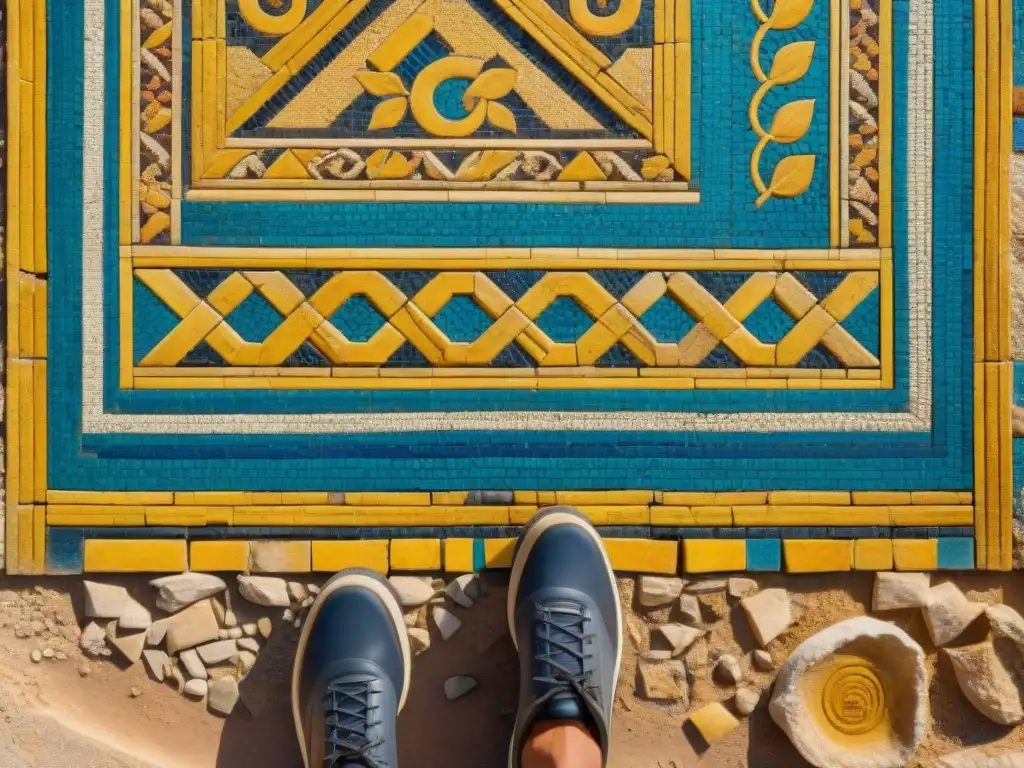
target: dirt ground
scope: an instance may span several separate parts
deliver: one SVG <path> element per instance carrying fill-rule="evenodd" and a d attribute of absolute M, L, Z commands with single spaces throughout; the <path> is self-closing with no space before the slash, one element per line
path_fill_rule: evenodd
<path fill-rule="evenodd" d="M 295 633 L 282 625 L 271 637 L 243 685 L 243 697 L 259 714 L 240 704 L 227 720 L 207 713 L 204 705 L 181 697 L 171 687 L 151 681 L 141 664 L 125 669 L 110 661 L 89 661 L 86 675 L 75 637 L 76 615 L 81 616 L 81 585 L 74 579 L 0 579 L 0 634 L 0 766 L 7 768 L 300 768 L 288 704 L 288 680 Z M 415 661 L 411 694 L 399 722 L 401 768 L 480 768 L 505 766 L 517 692 L 517 659 L 505 627 L 503 574 L 486 574 L 490 594 L 470 609 L 453 608 L 463 622 L 462 630 L 445 643 L 431 623 L 432 647 Z M 666 609 L 638 614 L 632 604 L 633 580 L 624 578 L 620 584 L 627 609 L 624 656 L 613 723 L 612 768 L 742 768 L 800 768 L 806 765 L 767 714 L 767 693 L 749 720 L 701 753 L 682 727 L 687 712 L 712 701 L 731 699 L 732 690 L 712 682 L 709 665 L 692 669 L 691 707 L 658 705 L 636 697 L 636 653 L 649 649 L 649 625 L 676 618 Z M 918 610 L 886 616 L 914 636 L 928 654 L 933 725 L 919 751 L 920 765 L 927 766 L 930 758 L 967 746 L 989 746 L 996 752 L 1024 744 L 1024 727 L 1003 728 L 987 720 L 964 699 L 946 660 L 937 661 Z M 779 665 L 796 645 L 826 625 L 867 612 L 873 577 L 867 573 L 820 577 L 768 576 L 757 579 L 762 587 L 783 586 L 790 591 L 801 615 L 796 625 L 768 648 Z M 705 640 L 710 657 L 729 652 L 741 657 L 746 680 L 768 688 L 772 676 L 751 670 L 749 654 L 756 646 L 742 610 L 730 599 L 728 612 L 716 621 L 706 614 L 712 629 Z M 973 599 L 1006 603 L 1024 612 L 1024 595 L 1019 576 L 971 575 L 952 579 Z M 477 677 L 480 687 L 455 703 L 444 700 L 443 680 L 463 673 Z M 123 583 L 136 598 L 151 606 L 152 590 L 143 578 L 104 579 L 105 583 Z M 242 622 L 274 609 L 255 609 L 236 597 L 234 606 Z M 42 633 L 18 639 L 16 629 L 27 620 L 44 621 Z M 57 657 L 33 664 L 30 652 L 48 647 Z"/>

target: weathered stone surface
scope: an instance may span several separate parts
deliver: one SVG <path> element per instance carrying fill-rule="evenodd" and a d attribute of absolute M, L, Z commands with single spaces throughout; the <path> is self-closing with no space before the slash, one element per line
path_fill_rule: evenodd
<path fill-rule="evenodd" d="M 272 630 L 272 623 L 269 617 L 261 617 L 256 624 L 259 634 L 265 639 L 270 637 Z"/>
<path fill-rule="evenodd" d="M 293 603 L 301 603 L 309 596 L 309 592 L 304 585 L 298 582 L 291 581 L 287 583 L 288 594 Z"/>
<path fill-rule="evenodd" d="M 638 601 L 640 605 L 647 607 L 655 607 L 665 605 L 674 601 L 680 596 L 684 583 L 682 579 L 675 577 L 647 576 L 641 576 L 638 585 Z"/>
<path fill-rule="evenodd" d="M 172 654 L 217 639 L 219 628 L 209 600 L 204 600 L 191 605 L 165 620 L 166 626 L 166 644 L 168 652 Z"/>
<path fill-rule="evenodd" d="M 244 672 L 248 672 L 254 665 L 257 659 L 257 655 L 249 651 L 243 650 L 239 652 L 239 662 Z"/>
<path fill-rule="evenodd" d="M 739 722 L 721 702 L 714 702 L 703 707 L 689 716 L 688 721 L 698 732 L 705 741 L 710 744 L 729 733 L 738 726 Z"/>
<path fill-rule="evenodd" d="M 126 595 L 125 601 L 120 615 L 118 618 L 118 627 L 125 630 L 147 630 L 152 626 L 153 622 L 150 611 L 129 595 Z"/>
<path fill-rule="evenodd" d="M 730 606 L 724 592 L 707 592 L 697 595 L 698 601 L 701 607 L 701 613 L 710 617 L 716 621 L 726 617 L 730 611 Z"/>
<path fill-rule="evenodd" d="M 970 749 L 944 756 L 929 764 L 929 768 L 1024 768 L 1024 751 L 1016 751 L 993 755 L 988 755 L 977 749 Z"/>
<path fill-rule="evenodd" d="M 1018 612 L 1006 605 L 998 604 L 986 607 L 986 614 L 989 621 L 993 637 L 1005 639 L 1015 644 L 1020 652 L 1024 655 L 1024 618 Z"/>
<path fill-rule="evenodd" d="M 727 579 L 721 578 L 708 578 L 691 582 L 685 585 L 685 591 L 694 594 L 703 594 L 717 592 L 724 592 L 727 587 Z"/>
<path fill-rule="evenodd" d="M 443 639 L 447 640 L 455 634 L 462 625 L 461 621 L 451 612 L 439 605 L 433 607 L 432 614 L 433 619 L 440 632 Z"/>
<path fill-rule="evenodd" d="M 924 616 L 933 644 L 938 647 L 944 646 L 956 638 L 976 619 L 986 610 L 986 604 L 969 601 L 955 584 L 950 581 L 930 588 L 927 603 L 923 610 Z"/>
<path fill-rule="evenodd" d="M 700 602 L 695 594 L 684 592 L 679 598 L 678 606 L 683 619 L 687 623 L 693 625 L 701 624 L 702 618 Z"/>
<path fill-rule="evenodd" d="M 99 583 L 91 581 L 83 581 L 85 612 L 87 617 L 93 618 L 116 619 L 120 617 L 128 597 L 127 591 L 124 587 Z"/>
<path fill-rule="evenodd" d="M 729 654 L 725 654 L 720 657 L 715 666 L 714 671 L 717 678 L 727 685 L 734 685 L 742 679 L 742 668 L 737 658 Z"/>
<path fill-rule="evenodd" d="M 167 629 L 167 625 L 165 621 L 161 620 L 153 623 L 148 629 L 146 641 L 148 646 L 159 646 L 164 640 Z"/>
<path fill-rule="evenodd" d="M 42 653 L 39 649 L 33 649 L 30 653 L 30 660 L 34 663 L 41 663 L 43 658 Z"/>
<path fill-rule="evenodd" d="M 195 649 L 189 649 L 182 652 L 178 657 L 180 663 L 191 678 L 196 678 L 204 680 L 208 679 L 208 673 L 197 652 Z"/>
<path fill-rule="evenodd" d="M 258 630 L 257 624 L 254 622 L 247 622 L 243 624 L 242 623 L 241 627 L 244 636 L 249 637 L 253 637 L 257 634 Z"/>
<path fill-rule="evenodd" d="M 425 629 L 413 627 L 408 629 L 410 648 L 413 656 L 417 656 L 424 652 L 430 648 L 430 639 L 429 632 Z"/>
<path fill-rule="evenodd" d="M 930 578 L 927 573 L 877 572 L 875 576 L 872 603 L 872 610 L 877 611 L 924 607 L 927 603 L 930 586 Z"/>
<path fill-rule="evenodd" d="M 141 659 L 145 644 L 146 632 L 142 632 L 134 634 L 117 637 L 112 637 L 108 635 L 108 642 L 122 654 L 126 660 L 133 664 L 137 662 Z"/>
<path fill-rule="evenodd" d="M 680 702 L 684 707 L 689 705 L 689 693 L 685 667 L 682 662 L 677 660 L 659 661 L 640 659 L 638 663 L 640 682 L 640 694 L 647 700 Z"/>
<path fill-rule="evenodd" d="M 81 649 L 86 653 L 92 656 L 110 656 L 113 652 L 106 646 L 107 635 L 104 629 L 94 622 L 90 622 L 83 630 L 79 643 Z"/>
<path fill-rule="evenodd" d="M 211 665 L 223 662 L 228 660 L 237 654 L 237 646 L 234 639 L 229 639 L 225 640 L 220 640 L 202 645 L 196 649 L 201 660 L 207 665 Z"/>
<path fill-rule="evenodd" d="M 162 683 L 165 679 L 165 665 L 167 664 L 169 657 L 164 651 L 157 649 L 148 649 L 143 651 L 143 658 L 147 669 L 153 678 L 158 682 Z"/>
<path fill-rule="evenodd" d="M 993 644 L 987 641 L 959 648 L 948 648 L 944 649 L 954 669 L 959 686 L 967 699 L 984 715 L 995 722 L 1004 725 L 1013 725 L 1024 721 L 1024 706 L 1021 699 L 1021 693 L 1005 663 L 999 656 Z"/>
<path fill-rule="evenodd" d="M 193 678 L 185 683 L 183 691 L 188 696 L 197 699 L 201 699 L 208 694 L 208 682 L 204 679 Z"/>
<path fill-rule="evenodd" d="M 744 686 L 737 689 L 735 696 L 734 703 L 737 711 L 742 715 L 747 716 L 756 708 L 761 696 L 761 690 L 747 686 Z"/>
<path fill-rule="evenodd" d="M 389 581 L 398 594 L 400 604 L 406 608 L 415 608 L 428 602 L 434 596 L 435 591 L 429 580 L 420 577 L 408 576 L 390 576 Z"/>
<path fill-rule="evenodd" d="M 211 711 L 227 716 L 231 714 L 239 699 L 239 687 L 236 679 L 231 676 L 222 676 L 209 684 L 207 705 Z"/>
<path fill-rule="evenodd" d="M 671 648 L 671 656 L 677 656 L 685 652 L 696 639 L 702 636 L 703 632 L 698 629 L 681 624 L 673 623 L 658 626 L 656 631 L 661 634 Z"/>
<path fill-rule="evenodd" d="M 236 644 L 239 649 L 249 651 L 253 653 L 258 653 L 260 649 L 258 641 L 250 637 L 244 637 L 237 640 Z"/>
<path fill-rule="evenodd" d="M 908 635 L 894 625 L 869 617 L 859 617 L 840 622 L 812 636 L 799 645 L 779 670 L 769 707 L 770 716 L 788 736 L 806 760 L 819 768 L 901 768 L 910 762 L 924 733 L 927 722 L 927 676 L 922 648 Z M 806 683 L 812 676 L 827 675 L 826 687 L 843 667 L 835 666 L 834 655 L 849 646 L 856 657 L 863 658 L 864 674 L 857 673 L 857 680 L 875 680 L 884 690 L 884 697 L 856 697 L 861 701 L 882 703 L 890 717 L 879 719 L 874 727 L 860 733 L 840 733 L 830 725 L 824 711 L 826 698 Z M 850 710 L 861 718 L 850 722 L 854 728 L 865 721 L 873 723 L 878 708 Z M 846 677 L 840 676 L 835 684 L 845 686 Z M 887 735 L 883 737 L 876 731 L 885 727 Z"/>
<path fill-rule="evenodd" d="M 287 589 L 287 584 L 284 579 L 276 577 L 239 575 L 237 578 L 239 593 L 244 599 L 261 606 L 287 608 L 291 603 Z"/>
<path fill-rule="evenodd" d="M 224 580 L 214 575 L 195 572 L 178 574 L 162 577 L 150 581 L 150 585 L 157 589 L 157 595 L 156 604 L 159 609 L 170 613 L 174 613 L 187 606 L 225 590 L 226 586 Z"/>
<path fill-rule="evenodd" d="M 444 689 L 446 697 L 449 701 L 453 701 L 463 696 L 476 688 L 478 684 L 476 679 L 470 676 L 455 676 L 445 680 Z"/>
<path fill-rule="evenodd" d="M 727 590 L 729 595 L 736 598 L 743 598 L 756 593 L 759 588 L 758 583 L 753 579 L 742 577 L 730 577 L 728 580 Z"/>
<path fill-rule="evenodd" d="M 763 672 L 770 672 L 775 668 L 775 664 L 771 655 L 768 651 L 761 649 L 757 649 L 751 653 L 751 660 L 754 667 Z"/>
<path fill-rule="evenodd" d="M 446 595 L 455 603 L 465 608 L 469 608 L 473 606 L 475 600 L 479 595 L 479 577 L 474 573 L 459 576 L 448 584 L 445 589 Z"/>
<path fill-rule="evenodd" d="M 771 588 L 762 591 L 755 595 L 743 599 L 740 603 L 746 614 L 753 632 L 760 645 L 764 647 L 781 634 L 792 624 L 793 618 L 788 591 L 780 588 Z"/>

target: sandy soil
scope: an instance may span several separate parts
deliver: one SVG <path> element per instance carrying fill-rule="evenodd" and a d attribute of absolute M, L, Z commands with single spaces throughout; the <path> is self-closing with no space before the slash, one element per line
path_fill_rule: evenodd
<path fill-rule="evenodd" d="M 270 768 L 299 768 L 286 694 L 294 632 L 276 630 L 243 686 L 243 696 L 259 714 L 254 715 L 240 704 L 227 720 L 208 714 L 203 705 L 181 698 L 173 689 L 150 680 L 140 665 L 124 669 L 109 661 L 90 661 L 88 675 L 79 674 L 82 660 L 75 642 L 75 615 L 81 589 L 74 580 L 0 580 L 0 655 L 0 765 L 4 768 Z M 470 610 L 455 608 L 465 625 L 448 643 L 433 635 L 431 649 L 415 661 L 411 696 L 399 722 L 402 768 L 436 768 L 443 748 L 445 765 L 454 768 L 480 768 L 505 765 L 518 679 L 515 652 L 505 630 L 503 576 L 487 574 L 491 593 Z M 681 728 L 687 712 L 711 701 L 730 699 L 732 691 L 711 681 L 710 666 L 694 670 L 690 709 L 655 704 L 636 698 L 636 655 L 649 647 L 649 625 L 673 618 L 668 609 L 638 614 L 631 608 L 626 615 L 626 649 L 614 713 L 612 768 L 744 768 L 800 768 L 806 765 L 766 714 L 767 695 L 748 721 L 702 753 Z M 985 719 L 962 697 L 947 661 L 937 661 L 918 611 L 888 616 L 920 642 L 929 655 L 933 725 L 918 754 L 922 761 L 967 746 L 987 745 L 996 751 L 1024 744 L 1024 727 L 1002 728 Z M 866 613 L 873 578 L 866 574 L 819 577 L 760 577 L 761 586 L 783 586 L 790 590 L 802 614 L 797 624 L 769 648 L 779 664 L 800 641 L 837 620 Z M 721 653 L 741 654 L 746 679 L 768 687 L 772 677 L 750 670 L 749 652 L 756 647 L 741 609 L 730 602 L 728 613 L 715 623 L 705 642 L 712 659 Z M 1015 576 L 965 575 L 953 579 L 974 599 L 1006 603 L 1024 612 L 1024 592 Z M 444 679 L 455 674 L 474 675 L 481 687 L 457 702 L 446 702 L 442 688 Z M 17 638 L 15 629 L 34 616 L 50 622 L 39 636 Z M 149 602 L 150 590 L 141 578 L 120 579 L 136 597 Z M 29 653 L 47 647 L 68 658 L 31 663 Z M 632 605 L 633 580 L 621 580 L 624 605 Z M 238 598 L 234 607 L 243 614 L 257 615 Z"/>

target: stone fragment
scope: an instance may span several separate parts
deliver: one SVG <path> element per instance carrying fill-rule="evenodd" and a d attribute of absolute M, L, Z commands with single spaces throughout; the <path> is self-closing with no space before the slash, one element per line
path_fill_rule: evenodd
<path fill-rule="evenodd" d="M 180 663 L 191 678 L 208 679 L 208 673 L 195 648 L 186 650 L 179 654 L 178 658 Z"/>
<path fill-rule="evenodd" d="M 1024 705 L 1021 698 L 1021 693 L 1003 660 L 999 656 L 993 644 L 987 641 L 963 647 L 944 649 L 954 669 L 958 683 L 965 696 L 980 712 L 993 721 L 1002 725 L 1013 725 L 1024 721 Z"/>
<path fill-rule="evenodd" d="M 56 655 L 54 650 L 48 647 L 43 649 L 41 654 L 43 658 L 48 659 L 53 659 Z"/>
<path fill-rule="evenodd" d="M 241 625 L 241 629 L 246 637 L 253 637 L 257 634 L 258 630 L 257 624 L 254 622 L 248 622 Z"/>
<path fill-rule="evenodd" d="M 1024 656 L 1024 617 L 1008 606 L 998 604 L 986 607 L 986 614 L 990 624 L 992 634 L 994 638 L 1007 640 L 1017 646 L 1019 652 Z"/>
<path fill-rule="evenodd" d="M 930 588 L 927 603 L 923 610 L 925 621 L 933 643 L 937 647 L 943 646 L 955 639 L 976 619 L 986 610 L 986 604 L 969 601 L 956 585 L 950 581 Z"/>
<path fill-rule="evenodd" d="M 118 618 L 118 625 L 120 629 L 127 630 L 147 630 L 152 626 L 153 622 L 150 611 L 140 603 L 129 595 L 126 595 L 125 601 L 120 615 Z"/>
<path fill-rule="evenodd" d="M 40 663 L 43 657 L 41 651 L 38 649 L 33 649 L 30 654 L 30 658 L 33 663 Z"/>
<path fill-rule="evenodd" d="M 695 594 L 685 592 L 679 596 L 679 609 L 683 619 L 687 623 L 693 625 L 700 624 L 702 620 L 702 614 L 699 600 Z"/>
<path fill-rule="evenodd" d="M 478 684 L 476 679 L 470 676 L 456 676 L 445 679 L 444 688 L 446 697 L 449 701 L 453 701 L 463 696 L 476 688 Z"/>
<path fill-rule="evenodd" d="M 256 662 L 257 657 L 255 653 L 243 650 L 239 652 L 239 664 L 243 671 L 244 672 L 248 672 Z"/>
<path fill-rule="evenodd" d="M 462 625 L 461 621 L 451 612 L 439 605 L 433 607 L 432 616 L 435 624 L 440 632 L 443 639 L 447 640 L 455 634 Z"/>
<path fill-rule="evenodd" d="M 87 617 L 93 618 L 116 619 L 120 617 L 128 596 L 127 591 L 124 587 L 99 583 L 85 580 L 83 584 L 85 611 Z"/>
<path fill-rule="evenodd" d="M 770 588 L 762 591 L 757 594 L 743 599 L 740 604 L 744 609 L 753 632 L 760 645 L 764 647 L 786 630 L 793 622 L 790 600 L 787 590 L 780 588 Z"/>
<path fill-rule="evenodd" d="M 673 658 L 672 650 L 649 650 L 641 653 L 642 658 L 650 660 L 669 660 Z"/>
<path fill-rule="evenodd" d="M 187 681 L 184 686 L 184 694 L 192 698 L 201 699 L 208 694 L 208 682 L 204 679 L 193 678 Z"/>
<path fill-rule="evenodd" d="M 686 668 L 694 674 L 698 674 L 706 668 L 710 663 L 710 650 L 707 641 L 703 638 L 694 642 L 685 654 L 684 657 Z"/>
<path fill-rule="evenodd" d="M 448 584 L 445 589 L 446 595 L 455 603 L 465 608 L 469 608 L 473 606 L 475 599 L 474 595 L 479 596 L 478 585 L 478 576 L 474 573 L 470 573 L 459 576 Z"/>
<path fill-rule="evenodd" d="M 243 638 L 243 633 L 240 627 L 236 626 L 226 630 L 227 638 L 233 639 L 235 640 Z"/>
<path fill-rule="evenodd" d="M 697 731 L 708 745 L 730 732 L 739 725 L 739 722 L 725 706 L 719 702 L 714 702 L 703 707 L 689 716 L 688 721 Z"/>
<path fill-rule="evenodd" d="M 808 638 L 796 648 L 779 670 L 768 709 L 773 720 L 787 735 L 805 759 L 817 768 L 901 768 L 911 761 L 924 734 L 928 719 L 927 676 L 922 648 L 902 630 L 889 623 L 865 616 L 841 621 Z M 818 688 L 813 681 L 823 681 Z"/>
<path fill-rule="evenodd" d="M 291 602 L 288 594 L 286 581 L 280 577 L 238 575 L 237 580 L 240 595 L 245 599 L 260 606 L 287 608 Z"/>
<path fill-rule="evenodd" d="M 184 693 L 186 683 L 184 675 L 177 665 L 171 665 L 167 672 L 166 676 L 174 685 L 179 694 Z"/>
<path fill-rule="evenodd" d="M 167 629 L 167 624 L 162 620 L 153 623 L 148 630 L 146 640 L 148 646 L 159 646 L 164 640 Z"/>
<path fill-rule="evenodd" d="M 187 607 L 165 621 L 167 627 L 165 636 L 167 651 L 172 654 L 217 639 L 219 628 L 209 600 L 202 600 Z"/>
<path fill-rule="evenodd" d="M 398 594 L 400 604 L 405 608 L 415 608 L 428 602 L 434 597 L 435 591 L 429 580 L 424 578 L 412 576 L 391 576 L 388 581 Z"/>
<path fill-rule="evenodd" d="M 408 629 L 410 645 L 413 656 L 417 656 L 424 652 L 430 648 L 430 639 L 429 632 L 425 629 L 413 627 Z"/>
<path fill-rule="evenodd" d="M 675 623 L 669 623 L 657 627 L 656 631 L 661 634 L 670 647 L 672 656 L 678 656 L 685 652 L 695 640 L 703 634 L 701 630 L 681 624 Z"/>
<path fill-rule="evenodd" d="M 757 591 L 759 587 L 757 582 L 753 579 L 742 577 L 729 577 L 727 589 L 729 595 L 736 598 L 743 598 L 753 594 Z"/>
<path fill-rule="evenodd" d="M 737 658 L 729 654 L 725 654 L 720 657 L 714 668 L 714 673 L 718 679 L 730 686 L 737 684 L 742 678 L 742 668 Z"/>
<path fill-rule="evenodd" d="M 295 603 L 302 603 L 308 596 L 308 592 L 306 588 L 303 584 L 292 581 L 287 583 L 287 589 L 290 599 Z"/>
<path fill-rule="evenodd" d="M 677 577 L 641 576 L 638 585 L 638 600 L 641 606 L 654 607 L 665 605 L 677 599 L 681 594 L 683 587 L 683 580 Z"/>
<path fill-rule="evenodd" d="M 237 646 L 235 640 L 229 639 L 227 640 L 220 640 L 202 645 L 196 649 L 201 660 L 207 665 L 217 664 L 226 661 L 237 654 Z"/>
<path fill-rule="evenodd" d="M 79 664 L 77 668 L 80 677 L 87 677 L 91 672 L 91 666 L 88 661 L 83 660 Z"/>
<path fill-rule="evenodd" d="M 929 764 L 928 768 L 1024 768 L 1024 751 L 1018 751 L 1008 752 L 996 755 L 988 755 L 977 749 L 970 749 L 946 755 Z"/>
<path fill-rule="evenodd" d="M 258 653 L 260 649 L 258 641 L 253 638 L 246 637 L 237 640 L 237 647 L 241 650 L 245 650 L 254 653 Z"/>
<path fill-rule="evenodd" d="M 737 711 L 744 716 L 751 714 L 756 707 L 761 697 L 761 690 L 746 686 L 744 686 L 737 689 L 735 696 L 734 703 Z"/>
<path fill-rule="evenodd" d="M 721 619 L 728 615 L 730 607 L 726 598 L 724 592 L 710 592 L 697 595 L 698 601 L 701 607 L 702 615 L 705 614 L 709 615 L 716 621 Z"/>
<path fill-rule="evenodd" d="M 269 617 L 261 617 L 257 622 L 256 626 L 259 634 L 265 639 L 270 637 L 272 630 L 272 623 Z"/>
<path fill-rule="evenodd" d="M 703 579 L 692 582 L 685 585 L 685 591 L 692 594 L 702 594 L 716 592 L 724 592 L 727 587 L 727 580 L 723 578 L 711 578 L 707 579 Z"/>
<path fill-rule="evenodd" d="M 237 680 L 233 676 L 228 675 L 219 678 L 209 684 L 207 705 L 211 711 L 227 716 L 231 714 L 239 699 L 239 689 Z"/>
<path fill-rule="evenodd" d="M 126 660 L 133 664 L 137 662 L 141 659 L 145 644 L 146 632 L 142 632 L 134 634 L 117 637 L 112 637 L 108 636 L 108 642 L 122 654 Z"/>
<path fill-rule="evenodd" d="M 133 699 L 142 696 L 142 690 L 136 686 L 132 685 L 129 690 L 130 695 Z"/>
<path fill-rule="evenodd" d="M 640 659 L 638 665 L 641 695 L 648 700 L 680 702 L 684 707 L 689 705 L 689 693 L 685 666 L 680 660 L 656 661 Z"/>
<path fill-rule="evenodd" d="M 82 650 L 86 653 L 92 656 L 110 656 L 112 652 L 106 645 L 107 636 L 105 630 L 94 622 L 90 622 L 83 630 L 79 643 Z"/>
<path fill-rule="evenodd" d="M 872 610 L 876 611 L 923 607 L 927 604 L 930 578 L 927 573 L 877 572 L 875 576 L 872 604 Z"/>
<path fill-rule="evenodd" d="M 774 661 L 771 655 L 768 651 L 762 649 L 758 649 L 752 652 L 751 660 L 754 667 L 763 672 L 769 672 L 775 669 Z"/>
<path fill-rule="evenodd" d="M 161 577 L 150 581 L 150 585 L 157 589 L 157 595 L 156 604 L 159 609 L 169 613 L 174 613 L 187 606 L 203 599 L 217 594 L 226 589 L 224 580 L 214 575 L 195 572 L 184 573 Z"/>
<path fill-rule="evenodd" d="M 169 657 L 164 651 L 156 649 L 148 649 L 143 651 L 143 658 L 146 668 L 154 679 L 158 682 L 164 682 L 165 678 L 165 665 L 167 664 Z"/>
<path fill-rule="evenodd" d="M 234 629 L 238 628 L 238 623 L 237 614 L 232 610 L 226 610 L 223 620 L 223 625 L 230 629 Z"/>

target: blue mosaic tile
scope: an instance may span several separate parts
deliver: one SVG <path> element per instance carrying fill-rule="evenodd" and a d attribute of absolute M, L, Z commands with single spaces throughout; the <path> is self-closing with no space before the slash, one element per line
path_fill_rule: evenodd
<path fill-rule="evenodd" d="M 781 540 L 777 539 L 765 538 L 747 538 L 746 543 L 746 566 L 748 571 L 780 571 L 782 566 Z"/>
<path fill-rule="evenodd" d="M 493 324 L 494 320 L 469 296 L 458 295 L 451 298 L 432 319 L 438 326 L 453 342 L 470 342 L 474 341 Z"/>
<path fill-rule="evenodd" d="M 536 324 L 555 342 L 574 342 L 581 336 L 594 324 L 594 320 L 573 298 L 564 296 L 558 298 L 547 307 L 535 320 Z"/>
<path fill-rule="evenodd" d="M 386 318 L 380 314 L 367 298 L 359 294 L 348 299 L 328 319 L 348 340 L 355 342 L 367 342 L 386 322 Z"/>
<path fill-rule="evenodd" d="M 949 538 L 939 538 L 938 543 L 938 568 L 944 570 L 969 570 L 975 567 L 975 542 L 973 537 L 957 538 Z"/>

